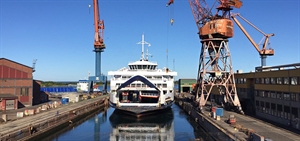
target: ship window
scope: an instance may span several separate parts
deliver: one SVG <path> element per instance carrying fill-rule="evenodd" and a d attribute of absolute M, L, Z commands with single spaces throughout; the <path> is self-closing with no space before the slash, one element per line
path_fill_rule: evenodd
<path fill-rule="evenodd" d="M 167 92 L 168 91 L 163 91 L 163 94 L 166 94 Z"/>
<path fill-rule="evenodd" d="M 163 88 L 167 88 L 167 84 L 163 84 Z"/>
<path fill-rule="evenodd" d="M 138 65 L 138 69 L 141 69 L 142 68 L 141 65 Z"/>
<path fill-rule="evenodd" d="M 150 79 L 152 78 L 152 76 L 148 76 L 145 78 Z"/>
<path fill-rule="evenodd" d="M 137 86 L 133 83 L 132 82 L 131 87 L 135 87 Z"/>
<path fill-rule="evenodd" d="M 136 84 L 136 87 L 141 87 L 141 84 Z"/>
<path fill-rule="evenodd" d="M 172 89 L 171 91 L 170 89 L 170 93 L 173 93 Z"/>
<path fill-rule="evenodd" d="M 146 85 L 144 84 L 142 84 L 142 87 L 146 87 Z"/>
<path fill-rule="evenodd" d="M 158 84 L 157 87 L 160 88 L 161 86 L 161 84 Z"/>
<path fill-rule="evenodd" d="M 147 65 L 143 65 L 143 69 L 146 69 L 147 67 Z"/>

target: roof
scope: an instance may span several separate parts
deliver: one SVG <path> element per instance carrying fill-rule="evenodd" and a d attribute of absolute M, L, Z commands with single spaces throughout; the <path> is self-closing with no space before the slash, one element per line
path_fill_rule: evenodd
<path fill-rule="evenodd" d="M 12 98 L 17 99 L 18 97 L 18 96 L 11 94 L 0 94 L 0 98 L 7 99 L 8 98 Z"/>
<path fill-rule="evenodd" d="M 0 58 L 0 60 L 7 60 L 7 61 L 15 63 L 29 68 L 32 69 L 33 69 L 33 68 L 23 64 L 10 60 L 6 58 Z"/>
<path fill-rule="evenodd" d="M 146 60 L 141 60 L 139 61 L 131 62 L 127 65 L 156 65 L 158 64 L 154 62 L 144 61 Z"/>
<path fill-rule="evenodd" d="M 117 91 L 125 87 L 135 81 L 141 81 L 151 88 L 155 88 L 157 91 L 160 91 L 157 87 L 146 78 L 142 76 L 138 75 L 132 77 L 124 83 L 118 87 Z"/>

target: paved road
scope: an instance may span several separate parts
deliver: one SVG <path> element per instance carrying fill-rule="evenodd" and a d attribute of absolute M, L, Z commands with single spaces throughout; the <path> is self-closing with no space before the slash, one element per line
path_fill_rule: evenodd
<path fill-rule="evenodd" d="M 219 121 L 215 120 L 211 120 L 215 123 L 226 129 L 226 130 L 231 132 L 239 136 L 241 135 L 238 131 L 234 130 L 234 128 L 230 126 L 231 125 L 225 122 L 231 116 L 229 115 L 234 115 L 236 119 L 236 123 L 242 125 L 242 127 L 251 129 L 253 130 L 260 135 L 265 137 L 265 139 L 272 139 L 272 141 L 300 141 L 300 135 L 284 129 L 267 123 L 249 116 L 242 115 L 235 112 L 228 111 L 224 110 L 224 115 Z M 207 113 L 206 115 L 208 115 L 208 108 L 205 108 Z"/>

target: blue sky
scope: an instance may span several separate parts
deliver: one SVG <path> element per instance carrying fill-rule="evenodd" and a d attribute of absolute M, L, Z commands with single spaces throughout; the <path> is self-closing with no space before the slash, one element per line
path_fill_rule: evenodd
<path fill-rule="evenodd" d="M 86 78 L 89 72 L 94 76 L 95 60 L 95 55 L 92 51 L 94 38 L 93 13 L 92 6 L 89 10 L 88 4 L 92 4 L 92 0 L 0 0 L 0 58 L 6 58 L 24 64 L 28 66 L 32 66 L 32 60 L 37 58 L 36 69 L 34 73 L 34 79 L 49 81 L 75 81 Z M 141 45 L 135 44 L 141 40 L 141 35 L 145 33 L 145 40 L 152 44 L 148 51 L 154 56 L 149 60 L 158 62 L 160 68 L 166 66 L 178 72 L 178 78 L 196 78 L 197 74 L 199 55 L 201 45 L 197 33 L 196 25 L 189 5 L 188 0 L 176 0 L 172 9 L 165 6 L 168 0 L 99 0 L 100 8 L 100 18 L 105 20 L 105 30 L 104 41 L 106 45 L 106 49 L 102 54 L 102 73 L 107 74 L 108 71 L 115 70 L 127 66 L 128 63 L 139 59 L 141 52 Z M 243 6 L 239 9 L 234 9 L 232 12 L 240 14 L 266 33 L 275 33 L 275 36 L 270 39 L 271 46 L 275 51 L 275 55 L 267 58 L 267 66 L 287 64 L 300 62 L 300 0 L 243 0 Z M 235 26 L 235 36 L 230 39 L 229 43 L 234 71 L 241 70 L 248 72 L 260 65 L 260 57 L 254 48 L 237 26 Z M 239 20 L 257 44 L 263 36 L 253 28 L 249 26 L 239 18 Z M 173 17 L 175 21 L 173 26 L 170 25 L 170 18 Z M 213 2 L 212 0 L 206 0 L 211 7 Z M 168 48 L 168 64 L 167 62 L 166 51 Z"/>

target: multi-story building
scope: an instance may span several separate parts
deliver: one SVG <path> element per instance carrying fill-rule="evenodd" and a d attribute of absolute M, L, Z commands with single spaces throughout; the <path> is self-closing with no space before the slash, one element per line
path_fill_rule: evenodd
<path fill-rule="evenodd" d="M 1 108 L 2 110 L 15 109 L 27 106 L 32 106 L 33 104 L 37 104 L 40 102 L 39 93 L 40 95 L 39 85 L 33 81 L 33 68 L 13 61 L 5 58 L 0 58 L 0 96 Z M 37 88 L 34 95 L 34 86 L 38 87 Z"/>
<path fill-rule="evenodd" d="M 243 107 L 244 111 L 254 114 L 259 117 L 278 123 L 290 126 L 297 129 L 300 129 L 299 117 L 300 113 L 300 63 L 295 64 L 291 64 L 278 66 L 266 67 L 257 67 L 255 72 L 243 73 L 239 70 L 235 75 L 235 79 L 238 95 Z"/>

